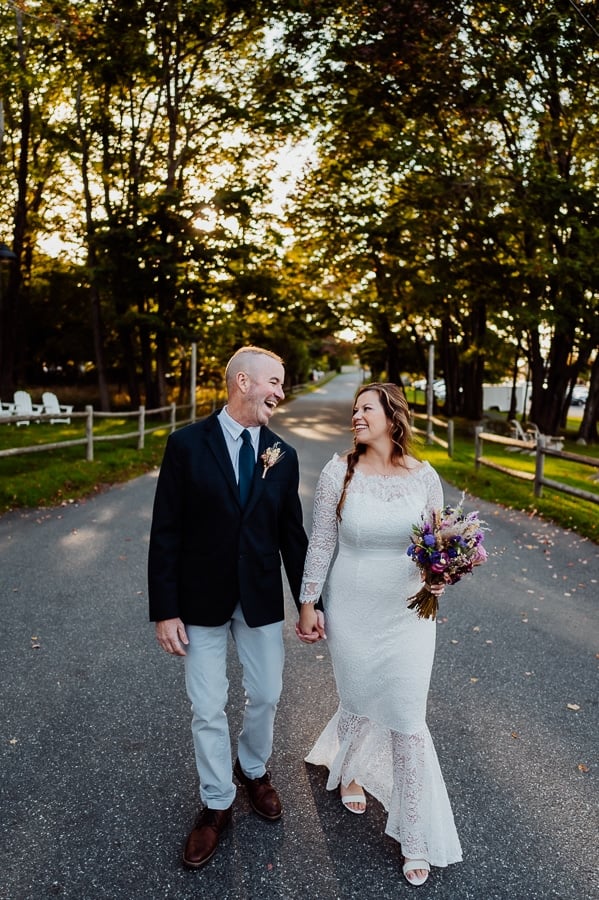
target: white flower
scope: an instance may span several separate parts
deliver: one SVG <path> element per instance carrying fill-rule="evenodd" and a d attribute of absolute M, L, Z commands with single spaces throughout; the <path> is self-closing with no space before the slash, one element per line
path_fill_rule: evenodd
<path fill-rule="evenodd" d="M 267 448 L 261 455 L 264 467 L 262 477 L 264 479 L 269 469 L 275 465 L 283 457 L 285 452 L 280 449 L 280 442 L 276 442 L 272 447 Z"/>

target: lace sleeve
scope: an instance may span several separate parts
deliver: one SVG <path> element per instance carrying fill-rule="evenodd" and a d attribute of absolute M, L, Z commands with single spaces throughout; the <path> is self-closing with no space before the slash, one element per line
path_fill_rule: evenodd
<path fill-rule="evenodd" d="M 434 510 L 442 509 L 444 501 L 442 484 L 438 474 L 430 465 L 426 474 L 426 491 L 427 495 L 426 504 L 426 513 L 429 514 Z"/>
<path fill-rule="evenodd" d="M 312 531 L 307 552 L 300 595 L 300 603 L 314 603 L 319 599 L 337 543 L 337 528 L 336 509 L 340 494 L 341 486 L 334 472 L 334 460 L 325 466 L 319 478 L 315 492 Z"/>

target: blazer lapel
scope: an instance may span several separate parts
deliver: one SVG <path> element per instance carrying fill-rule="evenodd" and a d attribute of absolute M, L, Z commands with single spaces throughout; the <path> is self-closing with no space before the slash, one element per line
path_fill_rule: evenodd
<path fill-rule="evenodd" d="M 207 422 L 206 427 L 209 447 L 230 488 L 237 503 L 241 506 L 238 487 L 233 466 L 220 423 L 218 421 L 217 415 L 215 412 Z"/>

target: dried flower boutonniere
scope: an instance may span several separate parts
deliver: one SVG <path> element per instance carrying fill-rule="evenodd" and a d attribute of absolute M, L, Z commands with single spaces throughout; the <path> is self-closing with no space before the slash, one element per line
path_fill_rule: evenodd
<path fill-rule="evenodd" d="M 264 479 L 269 469 L 275 465 L 284 456 L 285 452 L 280 449 L 280 442 L 276 442 L 272 447 L 267 448 L 261 455 L 261 459 L 263 462 L 264 467 L 262 477 Z"/>

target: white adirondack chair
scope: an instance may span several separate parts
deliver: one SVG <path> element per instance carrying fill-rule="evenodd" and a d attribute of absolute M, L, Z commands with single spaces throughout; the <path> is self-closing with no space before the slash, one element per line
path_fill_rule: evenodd
<path fill-rule="evenodd" d="M 44 413 L 53 414 L 54 417 L 49 420 L 50 424 L 61 423 L 71 424 L 70 414 L 73 410 L 73 405 L 60 404 L 56 395 L 52 392 L 44 392 L 42 396 Z"/>
<path fill-rule="evenodd" d="M 506 449 L 511 452 L 522 452 L 534 454 L 536 445 L 538 430 L 536 426 L 530 422 L 525 431 L 517 419 L 510 420 L 511 430 L 510 437 L 519 441 L 533 443 L 534 445 L 533 449 L 528 448 L 524 449 L 517 446 L 510 446 Z"/>
<path fill-rule="evenodd" d="M 541 433 L 536 423 L 529 422 L 524 432 L 521 425 L 517 420 L 511 420 L 512 430 L 512 437 L 519 440 L 526 441 L 531 441 L 535 443 L 535 448 Z M 560 450 L 563 448 L 564 440 L 561 436 L 545 436 L 547 445 L 552 449 Z M 509 448 L 508 449 L 517 450 L 520 448 Z"/>
<path fill-rule="evenodd" d="M 31 420 L 38 414 L 43 413 L 44 409 L 43 405 L 37 404 L 33 404 L 30 395 L 27 391 L 17 390 L 14 394 L 15 415 L 21 415 L 29 417 L 16 422 L 17 426 L 24 425 L 29 425 Z"/>
<path fill-rule="evenodd" d="M 15 413 L 15 407 L 14 403 L 4 402 L 0 401 L 0 421 L 5 420 L 9 420 Z"/>

